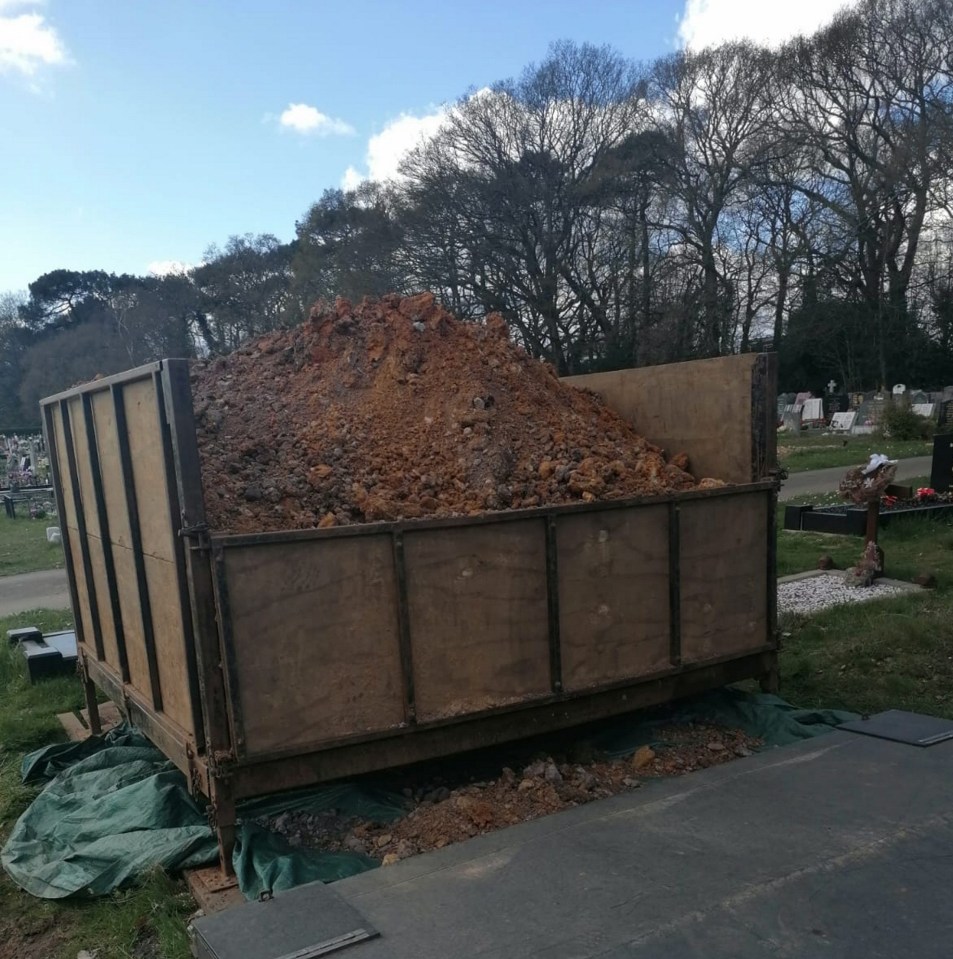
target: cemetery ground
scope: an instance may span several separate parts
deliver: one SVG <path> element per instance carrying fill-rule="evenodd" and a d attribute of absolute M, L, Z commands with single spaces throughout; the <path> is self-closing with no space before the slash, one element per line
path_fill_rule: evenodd
<path fill-rule="evenodd" d="M 837 467 L 847 468 L 865 462 L 872 453 L 882 453 L 892 459 L 900 459 L 929 455 L 933 449 L 933 440 L 891 440 L 874 435 L 844 435 L 815 431 L 804 431 L 797 435 L 782 432 L 778 434 L 778 458 L 781 465 L 790 473 Z"/>
<path fill-rule="evenodd" d="M 953 523 L 913 519 L 893 524 L 880 535 L 890 577 L 909 580 L 924 570 L 934 573 L 939 585 L 935 591 L 834 609 L 809 617 L 783 617 L 779 625 L 782 632 L 782 696 L 799 705 L 837 707 L 867 713 L 893 707 L 953 718 L 953 638 L 948 627 L 953 615 Z M 154 874 L 141 885 L 100 900 L 52 902 L 36 899 L 17 890 L 5 875 L 0 876 L 0 959 L 76 959 L 84 951 L 98 959 L 188 959 L 185 921 L 195 908 L 182 880 Z M 0 646 L 0 843 L 4 842 L 13 823 L 36 792 L 20 784 L 19 765 L 24 753 L 64 737 L 54 714 L 82 706 L 79 682 L 65 677 L 30 687 L 14 651 L 3 642 Z M 821 554 L 831 555 L 839 569 L 855 563 L 862 545 L 859 538 L 778 530 L 778 575 L 814 569 Z M 47 632 L 70 624 L 70 613 L 41 611 L 0 619 L 0 638 L 11 628 L 33 623 Z"/>
<path fill-rule="evenodd" d="M 64 567 L 63 550 L 62 545 L 48 543 L 46 536 L 46 526 L 56 525 L 57 520 L 31 519 L 27 516 L 11 519 L 0 512 L 0 576 L 7 576 L 23 573 L 60 568 Z"/>

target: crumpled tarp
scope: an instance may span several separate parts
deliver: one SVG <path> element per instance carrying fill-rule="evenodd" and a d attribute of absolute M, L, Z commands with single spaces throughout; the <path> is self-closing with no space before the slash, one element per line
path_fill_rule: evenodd
<path fill-rule="evenodd" d="M 592 745 L 613 758 L 627 755 L 644 745 L 665 745 L 659 737 L 659 728 L 669 725 L 688 722 L 705 723 L 740 729 L 750 736 L 760 738 L 766 747 L 784 746 L 830 732 L 842 723 L 857 719 L 859 715 L 847 711 L 828 709 L 803 709 L 792 705 L 776 695 L 750 692 L 731 687 L 726 687 L 652 710 L 647 716 L 623 717 L 607 726 L 593 738 Z"/>
<path fill-rule="evenodd" d="M 20 769 L 24 783 L 48 783 L 15 825 L 0 857 L 4 869 L 16 884 L 37 897 L 55 899 L 74 895 L 103 896 L 157 867 L 173 871 L 218 861 L 217 843 L 205 813 L 189 795 L 185 776 L 135 728 L 123 725 L 99 737 L 46 747 L 26 756 Z M 252 820 L 296 809 L 318 810 L 333 808 L 386 821 L 405 814 L 402 800 L 346 783 L 252 801 L 238 806 L 242 821 L 238 831 L 234 861 L 240 888 L 247 898 L 256 898 L 263 890 L 279 891 L 312 881 L 333 881 L 378 866 L 375 860 L 352 853 L 338 854 L 296 849 Z"/>
<path fill-rule="evenodd" d="M 41 898 L 105 895 L 157 866 L 172 871 L 213 862 L 217 859 L 217 844 L 204 812 L 189 795 L 185 776 L 138 731 L 123 725 L 97 738 L 46 747 L 26 756 L 21 767 L 24 783 L 47 783 L 15 825 L 0 857 L 3 867 L 16 885 Z M 294 847 L 254 821 L 289 811 L 335 809 L 344 814 L 388 823 L 407 813 L 404 797 L 363 783 L 330 785 L 246 802 L 239 805 L 240 822 L 233 861 L 240 888 L 247 899 L 314 881 L 331 882 L 376 867 L 377 861 L 355 853 L 328 853 Z M 614 757 L 629 754 L 642 745 L 659 742 L 659 727 L 676 722 L 708 722 L 741 729 L 771 746 L 784 745 L 825 733 L 856 715 L 842 711 L 797 709 L 778 697 L 726 688 L 644 714 L 619 718 L 606 726 L 590 740 L 595 748 Z"/>

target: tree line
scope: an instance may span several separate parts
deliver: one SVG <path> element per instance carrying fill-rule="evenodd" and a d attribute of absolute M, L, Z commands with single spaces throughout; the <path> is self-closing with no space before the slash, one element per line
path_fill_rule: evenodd
<path fill-rule="evenodd" d="M 518 342 L 565 374 L 668 362 L 767 348 L 780 352 L 783 387 L 816 390 L 832 378 L 845 390 L 908 382 L 938 387 L 953 379 L 953 271 L 951 201 L 953 182 L 953 0 L 864 0 L 815 34 L 771 51 L 745 42 L 672 54 L 649 64 L 635 64 L 609 48 L 561 42 L 517 77 L 465 95 L 449 108 L 441 131 L 404 158 L 399 180 L 325 192 L 296 225 L 295 239 L 285 245 L 270 235 L 233 237 L 186 274 L 143 277 L 58 270 L 38 278 L 24 295 L 0 296 L 0 422 L 34 423 L 38 398 L 99 373 L 111 373 L 158 357 L 219 354 L 268 329 L 299 322 L 315 300 L 431 289 L 460 317 L 477 322 L 491 310 L 504 313 Z"/>

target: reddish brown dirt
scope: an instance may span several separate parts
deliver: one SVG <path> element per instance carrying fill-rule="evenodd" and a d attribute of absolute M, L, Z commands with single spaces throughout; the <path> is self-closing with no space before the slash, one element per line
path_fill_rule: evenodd
<path fill-rule="evenodd" d="M 494 314 L 482 325 L 458 321 L 436 304 L 431 293 L 403 299 L 393 294 L 355 306 L 339 298 L 332 308 L 318 303 L 305 325 L 260 337 L 229 356 L 195 364 L 192 383 L 209 525 L 219 531 L 250 532 L 453 515 L 474 515 L 487 511 L 661 494 L 696 487 L 683 454 L 670 461 L 594 395 L 560 383 L 553 370 L 509 342 L 505 322 Z"/>
<path fill-rule="evenodd" d="M 309 846 L 328 851 L 355 851 L 382 860 L 383 865 L 512 825 L 640 787 L 643 780 L 680 775 L 749 755 L 762 743 L 738 730 L 700 724 L 669 726 L 658 730 L 655 737 L 665 745 L 640 747 L 631 757 L 617 760 L 597 760 L 580 763 L 557 762 L 547 754 L 519 771 L 504 766 L 497 777 L 452 788 L 435 783 L 411 784 L 403 789 L 410 807 L 407 816 L 395 822 L 382 824 L 338 815 L 335 811 L 313 814 L 302 812 L 282 814 L 263 823 L 284 835 L 293 845 Z"/>

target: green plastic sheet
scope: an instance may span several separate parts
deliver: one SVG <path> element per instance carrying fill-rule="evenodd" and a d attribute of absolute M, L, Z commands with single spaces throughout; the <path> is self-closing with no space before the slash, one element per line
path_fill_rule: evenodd
<path fill-rule="evenodd" d="M 189 796 L 185 776 L 138 731 L 124 725 L 98 738 L 46 747 L 25 757 L 21 768 L 24 783 L 47 784 L 16 823 L 0 857 L 4 869 L 16 884 L 37 897 L 101 896 L 130 883 L 156 866 L 172 871 L 217 861 L 217 846 L 203 809 Z M 240 821 L 233 861 L 241 890 L 248 899 L 315 881 L 331 882 L 376 867 L 377 861 L 355 853 L 332 853 L 296 848 L 254 821 L 289 811 L 336 809 L 343 814 L 387 823 L 405 815 L 408 806 L 401 795 L 365 784 L 336 784 L 245 802 L 239 806 Z M 613 757 L 630 753 L 642 745 L 660 742 L 660 727 L 675 722 L 709 722 L 741 729 L 775 747 L 823 734 L 856 715 L 841 711 L 799 709 L 774 696 L 753 694 L 727 688 L 645 714 L 621 718 L 605 726 L 592 740 L 593 747 Z"/>

